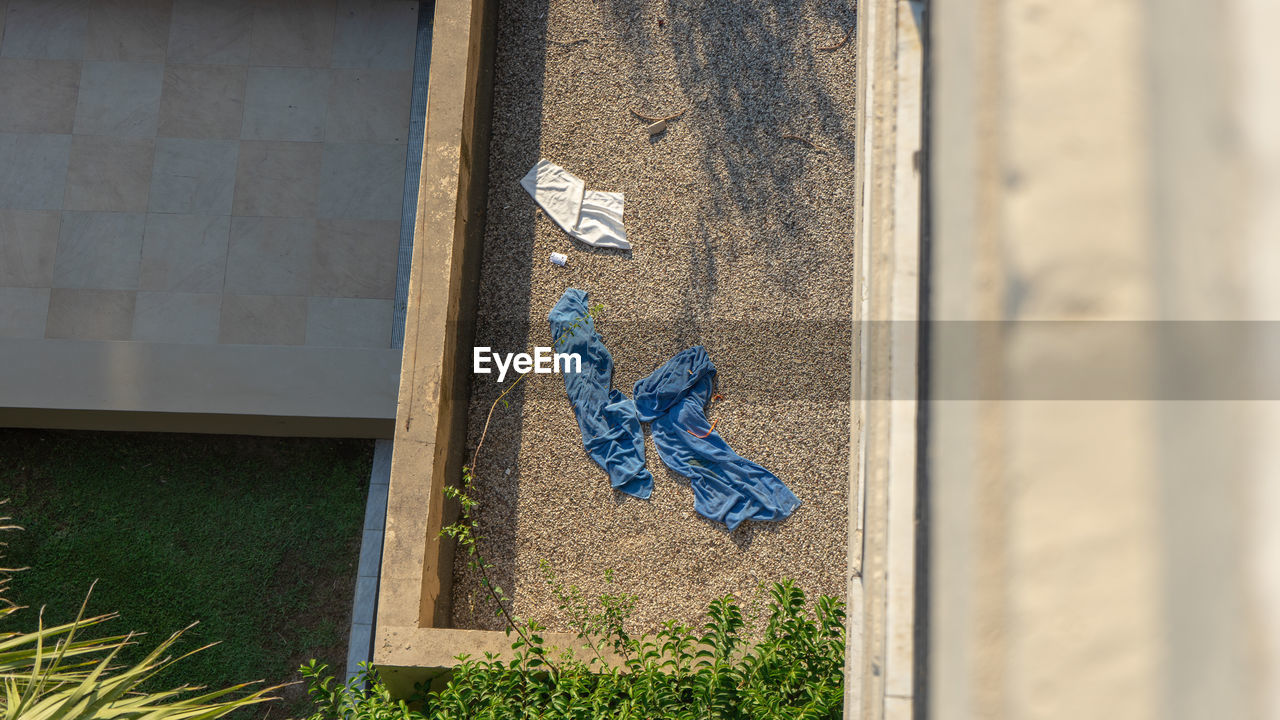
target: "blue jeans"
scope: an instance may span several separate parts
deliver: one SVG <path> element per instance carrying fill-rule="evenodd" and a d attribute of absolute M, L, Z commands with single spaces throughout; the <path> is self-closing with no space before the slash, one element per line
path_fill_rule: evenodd
<path fill-rule="evenodd" d="M 648 422 L 661 459 L 674 471 L 690 479 L 695 498 L 695 509 L 703 516 L 726 524 L 731 531 L 745 520 L 776 521 L 787 518 L 801 503 L 780 479 L 761 466 L 736 454 L 719 434 L 710 429 L 704 410 L 712 395 L 716 370 L 703 346 L 685 349 L 633 387 L 634 402 L 611 386 L 613 363 L 589 315 L 586 292 L 573 288 L 567 289 L 548 316 L 557 353 L 577 353 L 581 359 L 581 372 L 564 372 L 565 387 L 576 414 L 586 452 L 608 473 L 612 487 L 641 499 L 650 497 L 654 478 L 646 468 L 641 422 Z"/>
<path fill-rule="evenodd" d="M 585 292 L 570 287 L 562 296 L 548 316 L 556 353 L 577 353 L 581 359 L 581 372 L 563 372 L 566 391 L 575 411 L 585 448 L 590 457 L 606 471 L 614 488 L 639 498 L 649 498 L 654 480 L 645 465 L 643 434 L 634 403 L 611 385 L 613 364 L 611 355 L 604 346 L 589 314 Z M 578 369 L 571 364 L 569 370 Z"/>
<path fill-rule="evenodd" d="M 716 370 L 704 347 L 696 346 L 680 352 L 649 376 L 637 382 L 633 389 L 634 403 L 641 422 L 651 422 L 651 431 L 661 458 L 672 470 L 690 479 L 695 496 L 695 510 L 705 517 L 725 523 L 731 531 L 745 520 L 774 521 L 786 519 L 801 503 L 779 478 L 761 466 L 738 455 L 708 423 L 704 409 L 712 397 Z"/>

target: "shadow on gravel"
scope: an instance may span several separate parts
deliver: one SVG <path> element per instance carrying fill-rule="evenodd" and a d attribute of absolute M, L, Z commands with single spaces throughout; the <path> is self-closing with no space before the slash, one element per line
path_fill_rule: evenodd
<path fill-rule="evenodd" d="M 660 108 L 662 112 L 686 111 L 680 121 L 696 128 L 705 139 L 695 160 L 710 184 L 697 192 L 703 207 L 695 232 L 688 239 L 692 269 L 683 317 L 673 323 L 673 331 L 686 345 L 711 342 L 704 309 L 710 307 L 722 281 L 723 266 L 731 264 L 742 243 L 773 258 L 778 276 L 798 295 L 809 277 L 829 272 L 829 267 L 796 250 L 822 222 L 824 213 L 837 212 L 821 199 L 843 174 L 851 186 L 857 136 L 844 99 L 832 96 L 829 85 L 819 81 L 836 67 L 851 90 L 856 81 L 854 28 L 857 4 L 852 0 L 667 0 L 652 4 L 631 0 L 599 0 L 599 13 L 628 56 L 627 74 L 640 107 L 677 89 L 690 103 L 687 108 Z M 669 51 L 675 64 L 674 79 L 665 64 L 656 68 L 653 57 Z"/>
<path fill-rule="evenodd" d="M 548 0 L 513 0 L 498 3 L 498 11 L 486 218 L 486 240 L 483 254 L 474 345 L 498 348 L 523 348 L 529 346 L 529 293 L 536 220 L 519 180 L 539 158 L 540 148 Z M 477 480 L 473 494 L 482 502 L 481 534 L 485 539 L 479 551 L 493 564 L 492 578 L 509 596 L 513 593 L 516 538 L 515 500 L 519 495 L 520 479 L 517 460 L 523 426 L 524 387 L 518 387 L 504 399 L 511 409 L 499 408 L 493 416 L 475 472 Z M 461 553 L 455 558 L 452 627 L 498 629 L 500 625 L 473 574 L 466 570 L 467 558 Z M 466 462 L 470 462 L 490 408 L 505 386 L 494 383 L 492 375 L 473 376 L 469 411 Z"/>
<path fill-rule="evenodd" d="M 819 62 L 846 62 L 849 84 L 855 83 L 853 37 L 836 51 L 820 50 L 838 44 L 855 22 L 856 4 L 850 0 L 667 0 L 652 9 L 633 0 L 600 0 L 600 6 L 619 43 L 629 51 L 637 97 L 671 82 L 648 69 L 656 42 L 673 47 L 678 84 L 693 103 L 682 121 L 696 123 L 720 136 L 720 141 L 706 144 L 699 160 L 716 185 L 705 193 L 719 216 L 777 220 L 775 242 L 784 243 L 814 209 L 795 198 L 807 162 L 820 162 L 831 156 L 855 157 L 855 129 L 842 118 L 841 103 L 815 81 Z"/>

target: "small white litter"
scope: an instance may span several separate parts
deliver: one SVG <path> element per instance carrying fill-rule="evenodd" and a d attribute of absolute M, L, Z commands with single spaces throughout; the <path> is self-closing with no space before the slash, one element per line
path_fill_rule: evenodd
<path fill-rule="evenodd" d="M 591 246 L 626 250 L 632 248 L 626 237 L 623 221 L 624 198 L 623 193 L 586 191 L 584 182 L 561 167 L 543 159 L 538 162 L 521 181 L 522 185 L 549 216 L 569 235 Z"/>
<path fill-rule="evenodd" d="M 562 253 L 556 253 L 554 252 L 550 254 L 549 262 L 562 267 L 566 265 L 568 257 Z"/>

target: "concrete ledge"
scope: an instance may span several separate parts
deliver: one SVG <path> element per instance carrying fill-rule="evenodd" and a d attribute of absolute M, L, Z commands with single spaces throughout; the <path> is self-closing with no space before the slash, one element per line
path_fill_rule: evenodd
<path fill-rule="evenodd" d="M 858 498 L 857 512 L 850 511 L 850 569 L 844 718 L 874 720 L 925 716 L 927 708 L 915 705 L 919 658 L 916 654 L 917 488 L 918 332 L 922 241 L 921 196 L 924 51 L 922 26 L 924 3 L 913 0 L 866 0 L 858 4 L 859 128 L 857 268 L 853 315 L 862 320 L 854 340 L 854 452 L 850 463 L 851 498 Z"/>
<path fill-rule="evenodd" d="M 435 7 L 426 121 L 392 462 L 374 644 L 374 662 L 394 689 L 411 690 L 409 679 L 422 680 L 450 665 L 457 654 L 483 655 L 484 650 L 505 648 L 505 634 L 441 629 L 448 622 L 453 546 L 440 540 L 440 529 L 452 519 L 442 489 L 461 476 L 466 427 L 468 360 L 472 337 L 486 198 L 494 32 L 493 0 L 438 0 Z"/>
<path fill-rule="evenodd" d="M 0 374 L 0 422 L 7 426 L 249 433 L 277 435 L 331 435 L 385 437 L 391 433 L 399 352 L 389 349 L 228 345 L 213 346 L 113 341 L 33 340 L 0 340 L 0 357 L 4 357 L 4 372 Z"/>
<path fill-rule="evenodd" d="M 392 432 L 395 420 L 380 418 L 309 417 L 191 413 L 140 412 L 30 409 L 26 408 L 0 408 L 0 427 L 37 429 L 254 435 L 259 436 L 353 438 L 378 439 L 388 437 Z"/>
<path fill-rule="evenodd" d="M 379 666 L 382 678 L 395 697 L 407 697 L 413 692 L 415 684 L 429 682 L 444 675 L 457 664 L 458 655 L 466 654 L 470 659 L 484 659 L 488 654 L 508 662 L 514 658 L 510 646 L 516 636 L 500 631 L 489 631 L 437 628 L 394 628 L 385 633 L 379 630 L 375 656 L 386 658 Z M 572 650 L 576 657 L 584 661 L 595 656 L 594 652 L 573 634 L 542 632 L 542 636 L 552 656 L 559 656 L 564 650 Z M 622 659 L 608 649 L 601 649 L 605 661 L 614 666 L 622 665 Z"/>

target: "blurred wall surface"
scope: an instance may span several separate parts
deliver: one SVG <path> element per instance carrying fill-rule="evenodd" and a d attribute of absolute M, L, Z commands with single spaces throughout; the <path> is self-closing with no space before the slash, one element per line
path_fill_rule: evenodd
<path fill-rule="evenodd" d="M 1280 6 L 1269 0 L 1075 0 L 941 0 L 929 3 L 924 313 L 931 323 L 922 348 L 927 378 L 922 429 L 923 487 L 927 489 L 927 716 L 941 720 L 1280 718 L 1280 390 L 1280 161 Z"/>

